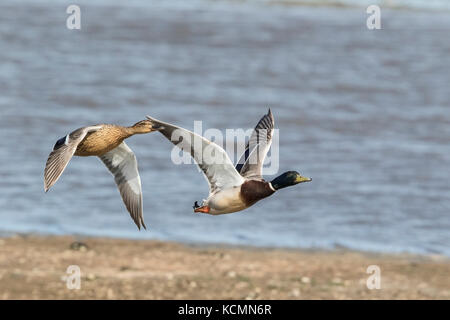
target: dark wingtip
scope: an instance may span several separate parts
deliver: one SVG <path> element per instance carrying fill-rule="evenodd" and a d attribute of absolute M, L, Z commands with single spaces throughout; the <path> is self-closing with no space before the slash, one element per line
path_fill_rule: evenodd
<path fill-rule="evenodd" d="M 143 221 L 143 220 L 139 221 L 135 221 L 136 226 L 137 226 L 139 231 L 141 231 L 141 225 L 146 231 L 147 229 L 147 228 L 144 222 Z"/>
<path fill-rule="evenodd" d="M 154 119 L 148 115 L 146 115 L 146 117 L 150 122 L 151 120 L 152 125 L 152 129 L 156 131 L 159 131 L 164 129 L 164 126 L 158 123 L 155 122 L 158 120 Z"/>
<path fill-rule="evenodd" d="M 269 107 L 267 115 L 271 120 L 274 125 L 274 117 L 272 113 L 271 108 Z"/>

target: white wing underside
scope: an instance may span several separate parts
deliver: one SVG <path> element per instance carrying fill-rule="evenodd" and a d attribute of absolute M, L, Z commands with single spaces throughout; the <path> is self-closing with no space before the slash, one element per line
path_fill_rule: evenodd
<path fill-rule="evenodd" d="M 158 129 L 166 138 L 183 151 L 190 153 L 201 170 L 209 184 L 210 194 L 219 190 L 241 185 L 245 180 L 236 170 L 232 162 L 223 148 L 201 136 L 183 128 L 157 120 L 147 116 L 153 123 L 154 127 L 159 127 Z"/>
<path fill-rule="evenodd" d="M 118 147 L 99 157 L 109 170 L 114 177 L 116 183 L 124 203 L 132 218 L 140 230 L 141 225 L 146 228 L 143 218 L 143 206 L 141 180 L 139 174 L 137 161 L 133 152 L 124 141 Z"/>

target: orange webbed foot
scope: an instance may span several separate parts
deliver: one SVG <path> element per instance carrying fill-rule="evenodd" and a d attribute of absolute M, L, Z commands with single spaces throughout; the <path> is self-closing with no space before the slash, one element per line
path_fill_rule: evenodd
<path fill-rule="evenodd" d="M 196 213 L 209 213 L 210 211 L 210 207 L 206 206 L 202 206 L 202 207 L 195 208 L 194 211 Z"/>

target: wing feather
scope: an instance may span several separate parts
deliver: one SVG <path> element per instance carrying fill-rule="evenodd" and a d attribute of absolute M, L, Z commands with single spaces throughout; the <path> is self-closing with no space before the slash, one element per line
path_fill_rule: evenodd
<path fill-rule="evenodd" d="M 88 133 L 95 131 L 101 128 L 101 126 L 93 126 L 87 127 L 80 128 L 76 130 L 64 137 L 58 140 L 55 145 L 47 160 L 46 165 L 44 172 L 44 189 L 46 193 L 56 182 L 62 174 L 68 164 L 70 160 L 73 156 L 80 142 L 85 138 Z"/>
<path fill-rule="evenodd" d="M 131 217 L 140 230 L 141 225 L 146 229 L 143 217 L 143 206 L 141 180 L 139 174 L 137 161 L 133 152 L 124 141 L 118 147 L 99 157 L 109 170 L 114 177 L 116 183 L 124 203 Z"/>
<path fill-rule="evenodd" d="M 268 113 L 261 118 L 251 135 L 243 154 L 240 158 L 236 165 L 236 169 L 244 178 L 249 178 L 262 179 L 262 170 L 265 158 L 271 146 L 274 129 L 274 118 L 270 108 Z"/>
<path fill-rule="evenodd" d="M 152 122 L 153 127 L 163 134 L 166 138 L 179 148 L 185 152 L 189 152 L 203 173 L 209 184 L 210 193 L 213 193 L 217 190 L 240 185 L 245 181 L 240 174 L 236 170 L 225 150 L 216 144 L 201 136 L 186 129 L 167 123 L 157 120 L 147 116 Z"/>

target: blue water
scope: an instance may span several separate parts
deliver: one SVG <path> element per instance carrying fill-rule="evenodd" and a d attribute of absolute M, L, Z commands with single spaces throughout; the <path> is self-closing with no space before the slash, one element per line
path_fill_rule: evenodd
<path fill-rule="evenodd" d="M 382 9 L 382 30 L 367 31 L 365 9 L 357 7 L 322 7 L 270 5 L 249 1 L 242 3 L 233 1 L 157 2 L 134 1 L 129 5 L 116 1 L 94 5 L 81 1 L 82 27 L 80 31 L 65 29 L 67 3 L 45 1 L 33 2 L 5 0 L 0 5 L 0 158 L 0 229 L 1 233 L 30 232 L 49 234 L 77 234 L 145 239 L 150 238 L 191 242 L 310 248 L 333 248 L 337 246 L 374 251 L 450 254 L 450 89 L 450 41 L 450 14 L 446 12 Z M 122 203 L 112 178 L 97 158 L 74 158 L 61 178 L 47 195 L 43 190 L 43 171 L 46 159 L 56 140 L 76 128 L 101 122 L 130 125 L 148 115 L 192 129 L 195 120 L 203 120 L 203 129 L 252 128 L 270 105 L 280 132 L 280 171 L 295 170 L 313 178 L 313 182 L 286 189 L 242 212 L 223 216 L 196 215 L 192 213 L 192 203 L 207 196 L 207 184 L 194 165 L 176 166 L 170 161 L 171 146 L 159 133 L 132 137 L 127 142 L 137 155 L 143 185 L 145 218 L 149 230 L 138 232 Z"/>

